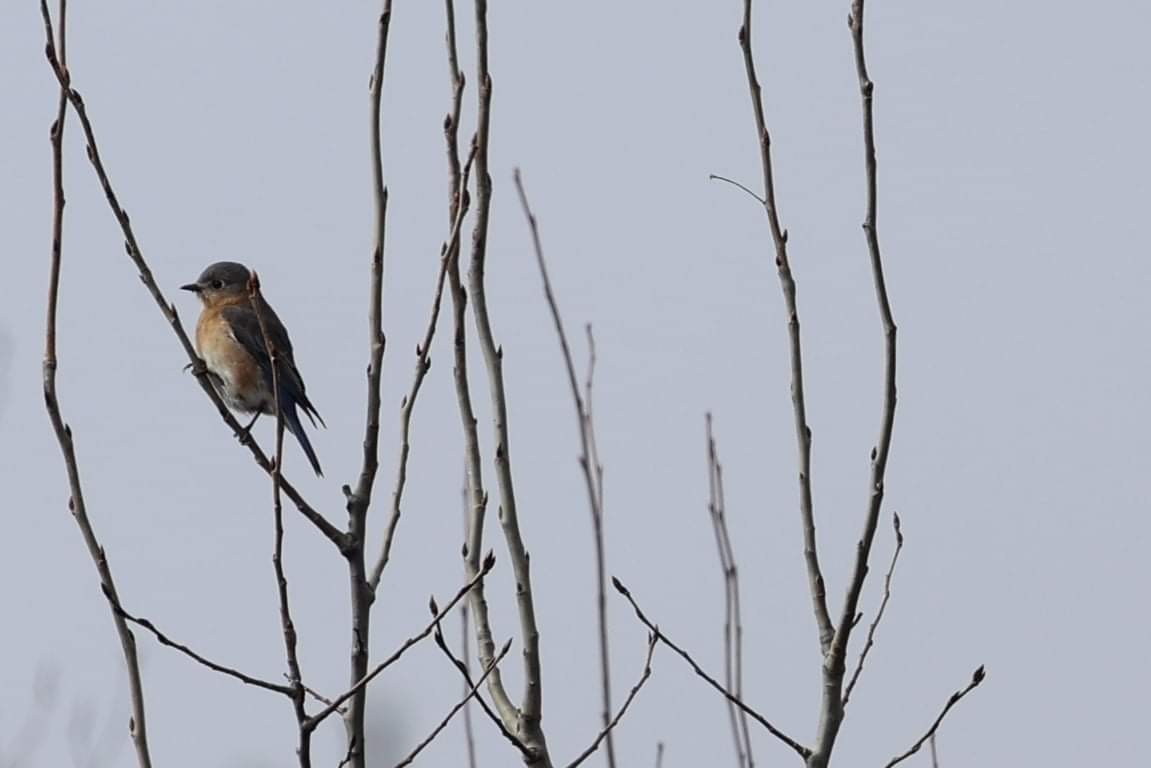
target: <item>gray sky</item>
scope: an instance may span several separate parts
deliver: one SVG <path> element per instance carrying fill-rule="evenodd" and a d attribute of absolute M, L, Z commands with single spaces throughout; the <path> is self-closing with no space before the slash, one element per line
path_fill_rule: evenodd
<path fill-rule="evenodd" d="M 1137 764 L 1151 673 L 1146 605 L 1149 445 L 1147 203 L 1151 171 L 1143 3 L 870 3 L 867 24 L 881 175 L 880 231 L 900 340 L 900 399 L 886 505 L 902 514 L 907 541 L 888 614 L 836 751 L 846 765 L 874 765 L 907 747 L 980 662 L 991 678 L 950 716 L 939 739 L 944 766 Z M 748 699 L 801 741 L 815 732 L 819 660 L 803 575 L 783 311 L 764 216 L 744 194 L 706 179 L 718 172 L 757 186 L 757 152 L 737 39 L 739 2 L 493 2 L 491 12 L 494 198 L 488 297 L 506 361 L 514 466 L 525 536 L 532 553 L 544 663 L 545 728 L 556 759 L 571 759 L 594 735 L 598 720 L 591 531 L 578 470 L 575 419 L 510 174 L 522 166 L 571 334 L 590 320 L 598 332 L 598 441 L 606 470 L 608 562 L 668 633 L 721 672 L 722 584 L 705 506 L 704 411 L 714 410 L 744 595 Z M 95 123 L 105 159 L 155 274 L 190 325 L 198 308 L 176 289 L 213 260 L 238 259 L 259 268 L 265 292 L 293 333 L 299 364 L 329 428 L 313 438 L 329 477 L 312 479 L 294 445 L 288 459 L 303 490 L 335 523 L 344 523 L 339 487 L 358 471 L 367 351 L 364 315 L 371 236 L 367 96 L 377 3 L 75 3 L 70 14 L 70 66 Z M 207 654 L 269 678 L 284 669 L 272 574 L 269 487 L 182 367 L 183 353 L 136 277 L 70 121 L 60 351 L 60 398 L 75 433 L 89 507 L 128 606 Z M 101 767 L 131 766 L 119 648 L 90 562 L 68 512 L 62 462 L 43 409 L 39 376 L 50 223 L 49 125 L 56 103 L 35 2 L 25 0 L 0 10 L 2 241 L 6 267 L 0 304 L 0 470 L 6 513 L 0 544 L 0 609 L 5 629 L 0 678 L 0 765 L 62 766 L 78 748 Z M 756 43 L 776 152 L 777 192 L 797 278 L 806 349 L 816 511 L 832 606 L 838 606 L 866 503 L 867 457 L 880 421 L 881 337 L 860 228 L 864 197 L 859 105 L 843 3 L 763 3 Z M 396 3 L 385 93 L 385 157 L 390 196 L 387 263 L 384 459 L 379 498 L 390 497 L 398 442 L 396 418 L 429 308 L 439 244 L 446 234 L 446 177 L 440 126 L 449 98 L 439 2 Z M 444 324 L 416 416 L 406 511 L 375 614 L 373 654 L 385 654 L 425 620 L 428 593 L 447 596 L 459 585 L 461 443 Z M 152 742 L 158 765 L 261 768 L 289 761 L 294 726 L 287 702 L 212 674 L 141 638 Z M 664 739 L 667 766 L 722 764 L 731 748 L 724 704 L 662 650 L 653 677 L 616 735 L 623 765 L 648 765 Z M 330 693 L 343 689 L 348 641 L 346 571 L 328 544 L 293 514 L 286 553 L 308 682 Z M 372 717 L 386 754 L 406 753 L 456 700 L 459 680 L 430 644 L 374 684 Z M 645 636 L 618 599 L 610 601 L 617 698 L 639 676 Z M 506 553 L 494 525 L 487 536 L 500 560 L 488 594 L 499 639 L 516 631 Z M 464 760 L 458 727 L 427 751 L 424 765 L 458 765 Z M 490 726 L 481 727 L 484 766 L 518 759 Z M 341 729 L 333 722 L 317 743 L 318 761 L 337 763 Z M 765 733 L 754 736 L 764 766 L 793 760 Z M 472 78 L 470 9 L 460 3 L 462 57 Z M 870 616 L 880 596 L 877 568 L 863 600 Z M 875 562 L 885 563 L 893 543 L 885 520 Z M 478 370 L 472 395 L 487 403 Z"/>

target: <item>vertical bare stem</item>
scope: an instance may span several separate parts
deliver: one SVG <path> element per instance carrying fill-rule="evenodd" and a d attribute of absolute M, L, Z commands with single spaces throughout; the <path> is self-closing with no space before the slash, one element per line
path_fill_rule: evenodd
<path fill-rule="evenodd" d="M 369 316 L 370 336 L 367 405 L 362 467 L 355 489 L 343 486 L 347 501 L 349 543 L 344 553 L 348 563 L 352 621 L 352 641 L 349 676 L 352 683 L 362 679 L 368 672 L 370 616 L 374 592 L 368 580 L 365 557 L 366 521 L 379 464 L 378 456 L 381 376 L 386 340 L 384 335 L 382 313 L 386 215 L 388 198 L 383 173 L 381 125 L 381 101 L 392 0 L 385 0 L 379 17 L 376 58 L 370 85 L 371 123 L 370 157 L 372 163 L 375 233 L 372 257 Z M 352 768 L 366 768 L 365 723 L 367 689 L 361 688 L 353 696 L 345 716 L 346 739 Z"/>
<path fill-rule="evenodd" d="M 612 718 L 610 667 L 606 603 L 606 570 L 604 552 L 602 467 L 595 456 L 594 445 L 594 426 L 591 415 L 591 400 L 595 363 L 594 337 L 589 324 L 587 331 L 589 362 L 584 396 L 581 393 L 570 348 L 557 302 L 549 279 L 537 222 L 529 203 L 518 168 L 513 177 L 522 208 L 529 225 L 532 241 L 545 295 L 556 331 L 575 408 L 581 447 L 579 462 L 583 473 L 592 520 L 596 559 L 597 583 L 597 608 L 601 667 L 602 719 L 606 743 L 605 748 L 609 768 L 615 767 L 614 744 L 610 725 Z"/>
<path fill-rule="evenodd" d="M 42 0 L 41 5 L 49 56 L 60 78 L 60 90 L 55 118 L 50 130 L 53 165 L 53 201 L 52 236 L 46 318 L 45 353 L 42 368 L 45 405 L 64 459 L 70 492 L 69 506 L 97 571 L 102 589 L 109 598 L 113 621 L 125 659 L 131 703 L 129 729 L 140 768 L 151 768 L 143 690 L 135 639 L 125 620 L 115 609 L 119 599 L 108 560 L 88 518 L 71 428 L 63 420 L 56 385 L 58 363 L 56 344 L 59 287 L 61 274 L 63 223 L 65 200 L 63 186 L 63 139 L 67 105 L 69 100 L 66 49 L 67 0 L 60 0 L 58 7 L 58 41 L 54 33 L 46 0 Z"/>
<path fill-rule="evenodd" d="M 712 418 L 710 412 L 706 418 L 706 427 L 709 473 L 709 511 L 713 524 L 725 587 L 725 615 L 724 630 L 725 652 L 725 686 L 742 700 L 742 630 L 738 573 L 726 520 L 722 472 L 712 428 Z M 729 717 L 738 763 L 753 768 L 754 762 L 746 713 L 728 701 Z"/>
<path fill-rule="evenodd" d="M 458 244 L 449 254 L 449 285 L 453 307 L 454 336 L 453 341 L 454 356 L 453 377 L 464 435 L 466 487 L 468 509 L 463 557 L 466 575 L 471 579 L 480 571 L 487 500 L 484 485 L 476 419 L 470 393 L 468 377 L 466 319 L 467 293 L 462 282 L 460 262 L 461 249 Z M 449 165 L 449 215 L 454 221 L 463 202 L 460 194 L 461 164 L 458 143 L 458 129 L 465 78 L 459 67 L 456 43 L 454 8 L 453 0 L 445 0 L 447 23 L 447 47 L 452 83 L 452 110 L 445 120 L 444 127 Z M 478 657 L 482 667 L 487 668 L 496 655 L 483 583 L 478 581 L 468 597 L 475 624 Z M 506 727 L 515 731 L 519 717 L 519 710 L 512 702 L 503 685 L 499 667 L 495 666 L 488 678 L 488 687 L 499 715 Z M 474 151 L 478 151 L 478 142 L 473 141 Z"/>
<path fill-rule="evenodd" d="M 863 40 L 863 0 L 854 0 L 848 20 L 852 37 L 863 111 L 867 200 L 864 226 L 884 338 L 884 391 L 879 442 L 873 450 L 868 505 L 863 532 L 857 546 L 855 563 L 831 646 L 827 650 L 824 667 L 824 694 L 812 765 L 821 768 L 828 763 L 843 717 L 843 699 L 848 643 L 856 622 L 859 600 L 867 573 L 884 493 L 885 473 L 892 436 L 896 403 L 896 330 L 887 293 L 876 227 L 877 181 L 873 119 L 873 85 L 867 73 Z"/>
<path fill-rule="evenodd" d="M 260 293 L 259 276 L 253 271 L 249 283 L 249 300 L 257 319 L 265 347 L 270 357 L 272 376 L 271 386 L 274 397 L 276 425 L 275 460 L 272 473 L 274 525 L 274 548 L 272 560 L 274 568 L 288 671 L 288 681 L 298 728 L 298 740 L 297 753 L 301 768 L 311 768 L 310 746 L 311 730 L 307 726 L 308 717 L 305 711 L 305 691 L 298 656 L 298 638 L 291 612 L 286 574 L 283 565 L 283 542 L 284 534 L 281 495 L 281 477 L 284 427 L 278 382 L 279 374 L 279 351 L 268 332 L 266 319 L 262 310 L 265 305 Z"/>
<path fill-rule="evenodd" d="M 475 0 L 477 56 L 477 71 L 479 86 L 476 150 L 477 208 L 469 277 L 473 314 L 488 374 L 491 403 L 494 418 L 496 474 L 501 496 L 500 517 L 516 583 L 516 600 L 523 638 L 524 689 L 517 732 L 523 741 L 539 755 L 536 763 L 551 766 L 542 725 L 542 686 L 538 626 L 536 620 L 530 572 L 530 556 L 522 539 L 512 477 L 506 395 L 502 369 L 502 352 L 495 340 L 486 300 L 485 283 L 486 249 L 492 192 L 492 184 L 488 161 L 492 84 L 488 63 L 487 0 Z"/>
<path fill-rule="evenodd" d="M 761 89 L 756 72 L 752 50 L 752 0 L 744 0 L 743 22 L 739 32 L 739 41 L 742 49 L 760 149 L 764 196 L 760 199 L 766 212 L 776 253 L 775 261 L 784 297 L 787 316 L 792 377 L 791 390 L 799 458 L 800 503 L 804 542 L 804 552 L 809 584 L 809 589 L 817 624 L 821 648 L 825 654 L 830 646 L 834 632 L 827 606 L 825 585 L 818 557 L 811 480 L 811 456 L 812 434 L 807 422 L 799 315 L 797 307 L 796 284 L 791 271 L 787 248 L 788 232 L 781 227 L 776 207 L 771 150 L 771 141 L 765 118 Z"/>

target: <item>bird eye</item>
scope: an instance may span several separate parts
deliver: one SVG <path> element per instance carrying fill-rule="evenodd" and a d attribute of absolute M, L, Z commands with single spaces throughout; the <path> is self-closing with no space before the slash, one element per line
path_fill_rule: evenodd
<path fill-rule="evenodd" d="M 223 286 L 223 282 L 219 279 L 212 281 L 211 286 L 215 289 L 221 289 Z"/>

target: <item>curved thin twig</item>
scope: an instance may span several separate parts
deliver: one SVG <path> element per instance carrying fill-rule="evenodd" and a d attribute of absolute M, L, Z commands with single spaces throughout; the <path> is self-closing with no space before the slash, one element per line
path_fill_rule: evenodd
<path fill-rule="evenodd" d="M 893 514 L 893 523 L 896 539 L 896 544 L 888 570 L 885 576 L 884 587 L 884 594 L 874 619 L 869 627 L 865 644 L 860 653 L 856 667 L 845 689 L 842 707 L 846 708 L 863 668 L 865 660 L 874 644 L 874 639 L 878 625 L 882 619 L 891 595 L 891 588 L 893 576 L 899 555 L 903 545 L 904 539 L 898 514 Z"/>
<path fill-rule="evenodd" d="M 953 707 L 970 692 L 981 684 L 986 677 L 985 668 L 981 665 L 974 672 L 971 680 L 966 687 L 957 691 L 951 695 L 939 714 L 923 736 L 918 739 L 910 748 L 903 753 L 891 759 L 883 768 L 891 768 L 915 754 L 922 746 L 926 742 L 933 739 L 949 710 Z"/>
<path fill-rule="evenodd" d="M 612 577 L 612 585 L 631 605 L 638 619 L 667 646 L 688 663 L 695 673 L 729 701 L 758 722 L 774 736 L 806 760 L 811 754 L 811 750 L 793 739 L 775 726 L 762 715 L 753 709 L 702 669 L 687 652 L 668 638 L 655 624 L 650 621 L 640 608 L 631 593 L 618 578 Z"/>
<path fill-rule="evenodd" d="M 130 614 L 115 600 L 114 595 L 104 593 L 116 614 L 131 623 L 138 625 L 152 634 L 160 644 L 172 648 L 211 670 L 236 679 L 246 684 L 290 697 L 293 695 L 291 686 L 276 683 L 252 676 L 208 659 L 185 645 L 173 640 L 154 625 L 150 620 Z"/>

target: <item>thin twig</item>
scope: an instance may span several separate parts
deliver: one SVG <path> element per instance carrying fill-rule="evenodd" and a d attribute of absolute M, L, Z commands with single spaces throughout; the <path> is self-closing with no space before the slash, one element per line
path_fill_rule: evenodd
<path fill-rule="evenodd" d="M 713 173 L 709 175 L 709 179 L 725 182 L 742 190 L 760 204 L 760 206 L 766 206 L 765 200 L 745 185 L 737 181 L 724 176 Z"/>
<path fill-rule="evenodd" d="M 377 665 L 349 689 L 332 700 L 331 704 L 310 717 L 307 724 L 308 730 L 313 730 L 345 702 L 364 689 L 378 675 L 401 658 L 405 652 L 432 633 L 436 626 L 475 585 L 481 582 L 495 565 L 495 556 L 490 551 L 485 558 L 480 572 L 462 586 L 444 608 L 435 610 L 433 619 L 423 630 L 404 641 L 397 650 Z"/>
<path fill-rule="evenodd" d="M 41 0 L 47 38 L 46 53 L 50 65 L 80 122 L 87 146 L 87 155 L 96 173 L 108 203 L 120 227 L 125 240 L 127 254 L 137 268 L 140 278 L 172 329 L 184 350 L 197 381 L 224 421 L 243 445 L 247 446 L 259 467 L 270 476 L 273 471 L 273 463 L 260 447 L 250 433 L 243 428 L 228 409 L 209 378 L 207 368 L 198 355 L 180 320 L 175 306 L 168 301 L 159 287 L 143 255 L 131 225 L 127 211 L 122 207 L 112 186 L 100 154 L 93 129 L 83 99 L 78 91 L 70 87 L 70 76 L 58 57 L 47 12 L 46 0 Z M 312 507 L 286 479 L 281 479 L 282 491 L 305 517 L 342 552 L 348 545 L 347 536 Z"/>
<path fill-rule="evenodd" d="M 298 638 L 291 612 L 286 574 L 283 564 L 283 542 L 284 534 L 281 495 L 281 478 L 284 426 L 280 389 L 278 385 L 280 358 L 280 351 L 273 341 L 268 329 L 268 321 L 264 314 L 265 304 L 260 292 L 260 281 L 257 273 L 252 271 L 248 284 L 249 302 L 256 316 L 265 347 L 269 354 L 271 365 L 271 387 L 274 397 L 276 428 L 274 470 L 272 474 L 274 525 L 274 548 L 272 560 L 276 582 L 282 631 L 285 647 L 290 693 L 299 733 L 297 753 L 301 768 L 311 768 L 310 744 L 311 732 L 306 727 L 305 695 L 298 654 Z"/>
<path fill-rule="evenodd" d="M 70 96 L 66 66 L 66 32 L 67 10 L 66 0 L 60 0 L 58 8 L 59 26 L 59 53 L 46 0 L 41 0 L 41 11 L 44 23 L 48 56 L 60 85 L 56 116 L 50 130 L 53 164 L 53 200 L 52 235 L 46 317 L 45 350 L 42 375 L 45 405 L 64 459 L 70 492 L 69 507 L 96 568 L 102 588 L 115 604 L 119 602 L 110 565 L 88 517 L 71 428 L 65 422 L 62 415 L 56 385 L 58 363 L 56 341 L 59 286 L 61 276 L 63 224 L 65 202 L 63 182 L 63 141 L 67 101 Z M 123 617 L 113 609 L 113 620 L 125 660 L 131 701 L 129 728 L 139 768 L 151 768 L 142 681 L 134 636 Z"/>
<path fill-rule="evenodd" d="M 597 750 L 600 743 L 610 736 L 611 731 L 615 728 L 626 713 L 632 702 L 651 675 L 651 660 L 658 637 L 656 633 L 649 633 L 647 650 L 644 667 L 640 678 L 630 691 L 627 697 L 614 717 L 610 718 L 591 745 L 572 762 L 566 768 L 576 768 L 581 764 Z"/>
<path fill-rule="evenodd" d="M 744 12 L 739 37 L 752 104 L 761 159 L 761 169 L 764 188 L 763 205 L 768 220 L 775 251 L 775 261 L 786 307 L 792 380 L 791 387 L 799 467 L 800 505 L 804 544 L 804 553 L 810 592 L 822 651 L 826 653 L 835 634 L 828 611 L 824 579 L 818 557 L 811 480 L 811 456 L 812 436 L 807 420 L 803 370 L 801 336 L 795 282 L 791 269 L 787 248 L 788 234 L 781 226 L 776 205 L 770 136 L 765 117 L 761 89 L 756 72 L 752 48 L 752 0 L 744 0 Z"/>
<path fill-rule="evenodd" d="M 517 736 L 508 729 L 499 715 L 491 709 L 481 695 L 477 694 L 476 699 L 485 713 L 504 737 L 528 760 L 534 758 L 534 753 L 519 740 Z M 465 691 L 474 687 L 465 655 L 462 659 L 456 657 L 448 646 L 439 627 L 438 626 L 433 635 L 436 644 L 452 663 L 460 673 L 463 679 Z"/>
<path fill-rule="evenodd" d="M 724 648 L 725 668 L 725 686 L 739 698 L 743 699 L 742 682 L 742 629 L 738 572 L 726 520 L 722 472 L 712 428 L 712 418 L 710 412 L 706 417 L 706 431 L 709 477 L 709 511 L 715 533 L 719 558 L 724 577 L 725 595 Z M 746 713 L 736 708 L 731 702 L 727 702 L 738 765 L 753 768 L 754 762 Z"/>
<path fill-rule="evenodd" d="M 430 350 L 436 331 L 445 281 L 449 268 L 452 251 L 458 250 L 463 221 L 468 209 L 468 200 L 466 189 L 474 156 L 474 151 L 468 158 L 462 171 L 458 193 L 462 202 L 457 211 L 448 238 L 441 246 L 441 263 L 436 285 L 429 322 L 422 341 L 416 348 L 417 362 L 412 384 L 401 405 L 401 447 L 391 513 L 386 529 L 381 551 L 368 579 L 369 586 L 374 593 L 377 589 L 383 572 L 390 558 L 390 554 L 401 513 L 401 502 L 406 484 L 408 459 L 410 454 L 410 429 L 413 410 L 427 373 L 431 365 Z"/>
<path fill-rule="evenodd" d="M 152 634 L 160 644 L 174 649 L 211 670 L 231 677 L 249 685 L 291 697 L 294 693 L 291 686 L 276 683 L 252 676 L 208 659 L 185 645 L 173 640 L 159 629 L 148 619 L 131 615 L 115 600 L 113 594 L 106 595 L 115 612 L 124 619 L 143 628 Z"/>
<path fill-rule="evenodd" d="M 891 768 L 916 753 L 927 740 L 933 739 L 943 720 L 949 711 L 953 707 L 971 691 L 980 685 L 986 677 L 985 669 L 982 665 L 975 670 L 968 685 L 952 694 L 926 733 L 921 737 L 905 752 L 891 759 L 883 768 Z"/>
<path fill-rule="evenodd" d="M 884 587 L 884 594 L 875 617 L 869 627 L 865 644 L 860 653 L 857 664 L 844 693 L 842 705 L 846 708 L 857 681 L 862 671 L 865 660 L 874 643 L 874 639 L 877 628 L 883 616 L 891 595 L 891 588 L 893 576 L 899 555 L 903 545 L 904 539 L 898 514 L 893 514 L 893 526 L 896 538 L 896 544 L 888 570 L 885 576 Z"/>
<path fill-rule="evenodd" d="M 307 695 L 311 696 L 314 699 L 319 702 L 330 706 L 332 703 L 331 699 L 325 696 L 308 686 L 301 684 L 301 687 Z M 345 714 L 345 710 L 341 708 L 336 709 L 341 714 Z"/>
<path fill-rule="evenodd" d="M 594 426 L 590 407 L 595 359 L 594 338 L 588 325 L 589 364 L 585 390 L 587 400 L 581 395 L 574 364 L 558 304 L 550 282 L 536 218 L 530 206 L 519 169 L 514 171 L 514 181 L 521 206 L 528 223 L 545 296 L 552 317 L 568 378 L 576 414 L 581 450 L 579 461 L 584 478 L 592 520 L 596 562 L 597 608 L 599 636 L 602 703 L 601 717 L 607 742 L 606 746 L 607 766 L 613 768 L 616 764 L 613 740 L 609 726 L 612 712 L 606 597 L 606 569 L 604 549 L 602 467 L 594 455 Z"/>
<path fill-rule="evenodd" d="M 931 754 L 932 768 L 939 768 L 939 764 L 938 759 L 936 743 L 936 734 L 932 734 L 929 739 L 930 753 Z"/>
<path fill-rule="evenodd" d="M 373 73 L 370 82 L 370 154 L 373 183 L 374 239 L 370 271 L 369 326 L 369 364 L 367 370 L 366 412 L 361 469 L 354 490 L 346 484 L 343 489 L 346 499 L 349 547 L 344 550 L 348 568 L 351 609 L 351 647 L 349 677 L 353 685 L 367 674 L 370 651 L 370 618 L 375 591 L 368 578 L 365 557 L 367 518 L 379 465 L 379 440 L 382 368 L 386 345 L 383 327 L 383 301 L 384 255 L 388 193 L 385 185 L 382 154 L 381 102 L 392 1 L 384 0 L 377 24 L 377 42 Z M 344 717 L 347 744 L 352 768 L 366 768 L 366 735 L 365 728 L 366 692 L 361 687 L 355 693 Z"/>
<path fill-rule="evenodd" d="M 509 639 L 476 682 L 470 689 L 466 696 L 453 707 L 440 723 L 410 754 L 395 766 L 400 768 L 411 764 L 419 753 L 435 739 L 447 726 L 456 713 L 466 705 L 473 697 L 478 696 L 478 689 L 508 652 L 513 641 Z"/>
<path fill-rule="evenodd" d="M 663 763 L 663 759 L 665 748 L 665 743 L 661 741 L 657 743 L 657 747 L 655 764 L 655 768 L 662 768 Z"/>
<path fill-rule="evenodd" d="M 614 576 L 612 582 L 614 587 L 631 605 L 638 619 L 666 645 L 689 664 L 694 672 L 728 700 L 763 726 L 770 733 L 806 760 L 811 754 L 811 750 L 796 741 L 776 727 L 763 716 L 722 685 L 700 667 L 687 652 L 668 638 L 643 612 L 629 590 Z"/>

